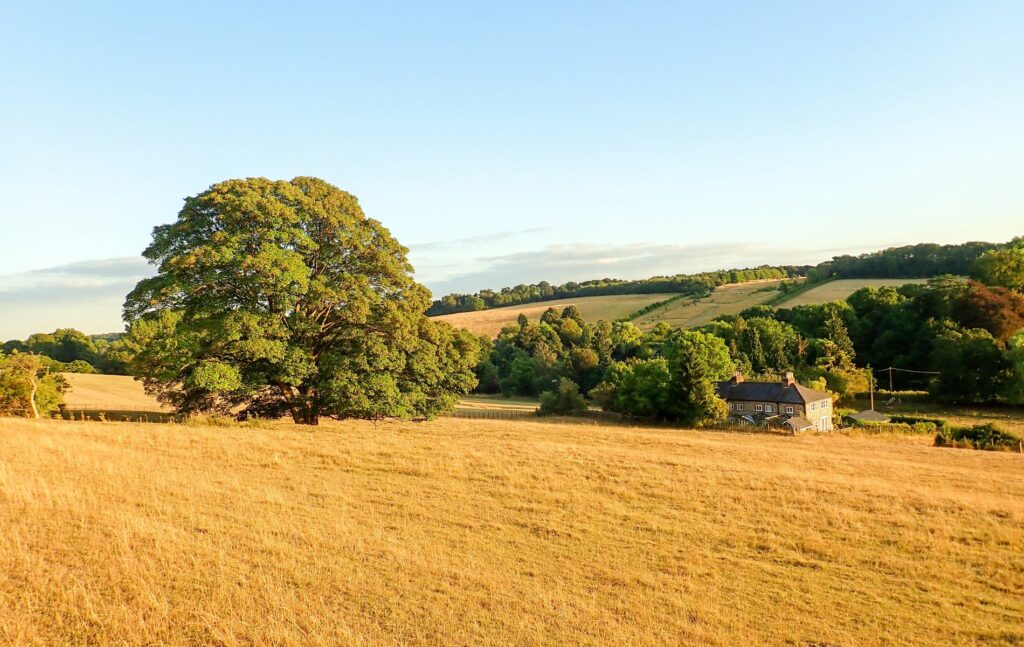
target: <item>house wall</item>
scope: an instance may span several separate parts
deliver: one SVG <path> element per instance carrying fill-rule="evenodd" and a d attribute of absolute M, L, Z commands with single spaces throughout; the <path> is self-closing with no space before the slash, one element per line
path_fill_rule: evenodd
<path fill-rule="evenodd" d="M 761 401 L 750 401 L 728 400 L 728 402 L 734 406 L 730 409 L 730 413 L 744 414 L 755 413 L 764 413 L 763 408 L 766 404 L 772 406 L 772 411 L 770 415 L 783 414 L 787 413 L 785 407 L 789 406 L 793 407 L 793 411 L 791 415 L 804 415 L 804 406 L 799 404 L 795 404 Z M 755 405 L 762 405 L 762 411 L 758 412 Z M 735 409 L 736 405 L 742 405 L 742 410 Z"/>
<path fill-rule="evenodd" d="M 827 399 L 816 403 L 808 403 L 807 412 L 804 416 L 808 420 L 813 423 L 822 431 L 832 431 L 832 420 L 833 412 L 831 399 Z"/>
<path fill-rule="evenodd" d="M 806 407 L 801 404 L 782 403 L 763 401 L 751 401 L 729 400 L 731 414 L 742 415 L 757 413 L 766 413 L 766 415 L 787 414 L 786 407 L 793 407 L 792 415 L 804 417 L 822 431 L 831 431 L 833 410 L 831 400 L 827 399 L 812 403 L 808 403 Z M 772 405 L 771 414 L 764 411 L 764 405 Z M 757 411 L 756 405 L 762 405 L 762 411 Z M 737 409 L 737 405 L 742 405 L 742 409 Z"/>

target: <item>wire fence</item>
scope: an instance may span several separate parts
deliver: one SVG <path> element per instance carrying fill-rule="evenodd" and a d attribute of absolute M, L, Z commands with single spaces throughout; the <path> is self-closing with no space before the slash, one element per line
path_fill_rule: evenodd
<path fill-rule="evenodd" d="M 450 417 L 476 419 L 511 419 L 536 418 L 536 411 L 524 409 L 457 409 L 446 415 Z"/>
<path fill-rule="evenodd" d="M 61 405 L 61 410 L 76 411 L 123 411 L 140 412 L 163 413 L 171 413 L 166 407 L 147 405 L 138 406 L 133 404 L 131 405 L 100 403 L 95 403 L 79 404 L 77 403 L 73 405 Z"/>

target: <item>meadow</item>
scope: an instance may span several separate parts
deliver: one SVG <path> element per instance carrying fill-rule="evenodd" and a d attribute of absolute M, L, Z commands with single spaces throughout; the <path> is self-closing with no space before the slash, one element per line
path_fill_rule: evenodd
<path fill-rule="evenodd" d="M 81 644 L 485 645 L 540 644 L 1020 645 L 1024 640 L 1024 458 L 1016 454 L 933 448 L 923 439 L 804 435 L 787 437 L 534 422 L 445 420 L 428 423 L 343 423 L 310 430 L 287 424 L 198 426 L 0 419 L 0 641 L 10 645 Z"/>
<path fill-rule="evenodd" d="M 674 328 L 692 328 L 710 323 L 714 318 L 722 315 L 737 314 L 747 308 L 762 304 L 779 294 L 775 289 L 781 281 L 765 280 L 726 285 L 718 287 L 708 296 L 697 300 L 683 299 L 668 304 L 636 319 L 634 323 L 644 330 L 649 330 L 659 323 L 665 322 Z"/>
<path fill-rule="evenodd" d="M 476 334 L 496 337 L 503 327 L 515 323 L 519 314 L 524 314 L 533 321 L 538 321 L 543 313 L 549 308 L 554 308 L 560 311 L 571 305 L 577 308 L 585 320 L 595 322 L 600 320 L 613 321 L 653 303 L 667 299 L 673 294 L 637 294 L 635 295 L 615 295 L 562 299 L 470 312 L 441 315 L 435 318 L 469 330 Z"/>
<path fill-rule="evenodd" d="M 614 321 L 651 304 L 671 298 L 672 294 L 648 294 L 644 295 L 616 295 L 557 300 L 471 312 L 442 315 L 435 317 L 456 326 L 465 328 L 476 334 L 495 337 L 503 327 L 514 324 L 520 312 L 535 322 L 549 308 L 561 309 L 570 305 L 576 306 L 587 321 L 594 322 L 601 320 Z M 778 297 L 777 287 L 781 280 L 760 280 L 719 286 L 709 296 L 698 299 L 684 298 L 660 307 L 633 320 L 641 329 L 648 330 L 663 322 L 675 328 L 695 328 L 709 323 L 718 316 L 736 314 L 748 308 L 766 303 Z M 843 279 L 828 282 L 774 303 L 778 307 L 823 303 L 844 299 L 862 287 L 900 286 L 910 283 L 923 283 L 925 279 Z"/>
<path fill-rule="evenodd" d="M 913 279 L 898 278 L 894 279 L 841 279 L 829 281 L 806 291 L 796 293 L 792 297 L 780 300 L 773 305 L 780 307 L 791 307 L 799 305 L 816 304 L 844 300 L 859 289 L 866 287 L 873 287 L 877 288 L 886 286 L 897 287 L 909 284 L 920 284 L 925 283 L 927 279 Z"/>

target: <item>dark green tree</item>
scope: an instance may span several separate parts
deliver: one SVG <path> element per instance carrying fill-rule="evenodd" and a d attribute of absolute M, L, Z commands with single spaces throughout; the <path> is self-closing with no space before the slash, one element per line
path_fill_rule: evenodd
<path fill-rule="evenodd" d="M 379 222 L 365 217 L 355 197 L 315 178 L 299 178 L 287 182 L 263 179 L 229 180 L 186 200 L 176 222 L 156 228 L 144 255 L 158 268 L 157 276 L 141 281 L 127 298 L 124 317 L 134 328 L 143 321 L 151 327 L 141 338 L 132 366 L 151 392 L 181 411 L 236 411 L 263 416 L 289 414 L 297 423 L 317 424 L 321 416 L 376 419 L 381 417 L 428 418 L 453 407 L 459 395 L 473 388 L 478 342 L 471 334 L 428 319 L 423 314 L 430 303 L 429 291 L 413 280 L 407 252 Z"/>
<path fill-rule="evenodd" d="M 581 415 L 587 411 L 587 401 L 580 392 L 577 384 L 568 378 L 561 378 L 557 383 L 556 388 L 542 393 L 540 399 L 539 414 L 544 415 Z"/>
<path fill-rule="evenodd" d="M 1005 249 L 991 250 L 981 255 L 972 268 L 971 276 L 988 285 L 1008 288 L 1024 292 L 1024 240 L 1016 239 L 1012 245 Z"/>
<path fill-rule="evenodd" d="M 932 384 L 931 395 L 944 402 L 955 403 L 983 403 L 996 401 L 1005 389 L 1006 380 L 1010 377 L 1009 361 L 991 334 L 983 329 L 972 329 L 964 331 L 951 327 L 942 332 L 938 338 L 932 358 L 932 365 L 939 374 Z"/>

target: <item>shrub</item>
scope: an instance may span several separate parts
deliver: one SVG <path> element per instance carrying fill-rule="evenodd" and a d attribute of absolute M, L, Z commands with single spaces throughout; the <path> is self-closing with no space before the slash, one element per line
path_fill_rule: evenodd
<path fill-rule="evenodd" d="M 582 415 L 587 409 L 587 402 L 580 392 L 577 384 L 568 378 L 561 378 L 556 389 L 544 392 L 540 397 L 539 415 Z"/>
<path fill-rule="evenodd" d="M 940 429 L 937 425 L 931 422 L 917 422 L 910 424 L 903 422 L 891 422 L 887 423 L 863 423 L 857 426 L 868 433 L 879 434 L 916 435 L 931 434 L 935 433 Z"/>
<path fill-rule="evenodd" d="M 938 418 L 934 418 L 906 415 L 892 415 L 890 418 L 890 422 L 897 423 L 904 423 L 912 425 L 918 423 L 930 423 L 940 430 L 946 427 L 948 423 L 944 419 Z"/>
<path fill-rule="evenodd" d="M 937 434 L 935 440 L 935 446 L 943 446 L 989 450 L 1009 450 L 1018 448 L 1022 440 L 990 423 L 969 427 L 947 427 Z"/>

